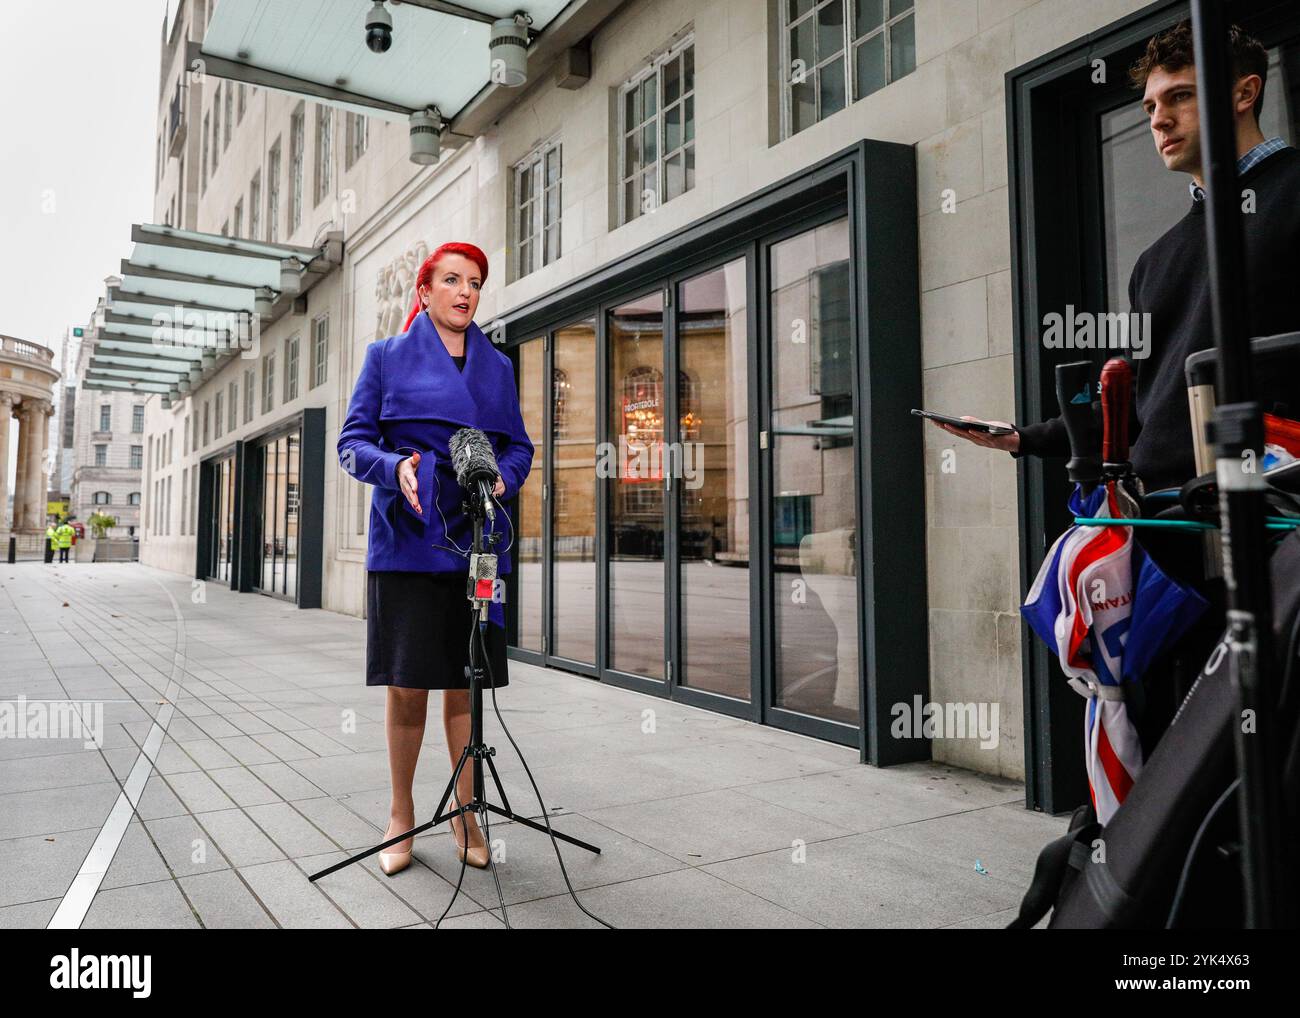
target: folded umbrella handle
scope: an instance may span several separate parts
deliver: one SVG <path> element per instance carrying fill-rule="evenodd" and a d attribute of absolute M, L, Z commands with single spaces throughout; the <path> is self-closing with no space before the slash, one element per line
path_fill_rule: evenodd
<path fill-rule="evenodd" d="M 1067 468 L 1070 480 L 1080 484 L 1085 495 L 1093 490 L 1101 477 L 1100 443 L 1092 407 L 1092 395 L 1094 383 L 1094 367 L 1092 362 L 1082 361 L 1057 365 L 1055 370 L 1057 396 L 1063 422 L 1068 433 L 1071 455 Z"/>
<path fill-rule="evenodd" d="M 1116 357 L 1108 360 L 1102 369 L 1100 386 L 1103 418 L 1103 462 L 1108 465 L 1121 465 L 1127 463 L 1129 455 L 1129 419 L 1132 394 L 1132 369 L 1125 359 Z"/>

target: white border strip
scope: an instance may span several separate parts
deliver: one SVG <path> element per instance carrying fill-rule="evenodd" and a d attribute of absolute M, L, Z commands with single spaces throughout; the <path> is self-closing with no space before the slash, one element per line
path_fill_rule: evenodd
<path fill-rule="evenodd" d="M 164 694 L 165 704 L 159 712 L 108 817 L 46 928 L 51 929 L 79 929 L 125 834 L 155 763 L 168 727 L 175 712 L 175 703 L 181 690 L 180 676 L 183 672 L 185 636 L 184 621 L 177 602 L 160 580 L 153 580 L 163 590 L 172 605 L 177 623 L 177 640 L 171 675 Z"/>

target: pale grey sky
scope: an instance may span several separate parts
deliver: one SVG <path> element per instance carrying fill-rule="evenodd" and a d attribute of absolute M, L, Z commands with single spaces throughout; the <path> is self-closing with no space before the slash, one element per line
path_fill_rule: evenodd
<path fill-rule="evenodd" d="M 4 2 L 0 13 L 0 332 L 58 349 L 66 327 L 84 325 L 102 292 L 103 281 L 130 253 L 130 224 L 152 219 L 160 32 L 167 8 L 166 0 L 59 0 L 55 3 Z"/>

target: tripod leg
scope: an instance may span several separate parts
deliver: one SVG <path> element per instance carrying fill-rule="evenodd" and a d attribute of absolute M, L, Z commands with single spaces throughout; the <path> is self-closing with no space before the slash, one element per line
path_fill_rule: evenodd
<path fill-rule="evenodd" d="M 506 793 L 502 785 L 500 777 L 494 764 L 492 756 L 485 757 L 489 768 L 496 788 L 501 798 L 504 809 L 508 812 L 512 812 Z"/>
<path fill-rule="evenodd" d="M 309 882 L 313 882 L 338 870 L 405 840 L 465 812 L 468 807 L 461 807 L 446 815 L 442 812 L 451 794 L 458 776 L 463 767 L 468 756 L 468 745 L 460 759 L 444 792 L 433 820 L 398 835 L 313 874 L 308 877 Z"/>
<path fill-rule="evenodd" d="M 449 819 L 464 812 L 467 807 L 463 806 L 444 816 L 443 811 L 457 786 L 459 776 L 463 769 L 469 757 L 470 742 L 463 749 L 435 812 L 436 820 Z"/>
<path fill-rule="evenodd" d="M 600 848 L 538 823 L 528 818 L 517 815 L 492 803 L 484 803 L 485 809 L 541 832 L 553 834 L 556 839 L 561 840 L 596 854 L 600 854 Z"/>
<path fill-rule="evenodd" d="M 308 877 L 309 881 L 313 882 L 346 866 L 359 861 L 413 836 L 417 835 L 441 822 L 441 819 L 435 819 L 409 830 L 326 868 Z"/>

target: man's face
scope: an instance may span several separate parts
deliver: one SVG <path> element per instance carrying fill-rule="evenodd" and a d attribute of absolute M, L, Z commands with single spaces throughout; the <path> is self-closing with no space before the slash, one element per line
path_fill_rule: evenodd
<path fill-rule="evenodd" d="M 1160 156 L 1169 170 L 1196 174 L 1201 168 L 1199 133 L 1199 118 L 1194 65 L 1175 71 L 1169 71 L 1161 67 L 1154 68 L 1148 76 L 1143 101 L 1143 109 L 1147 113 L 1154 142 Z"/>

